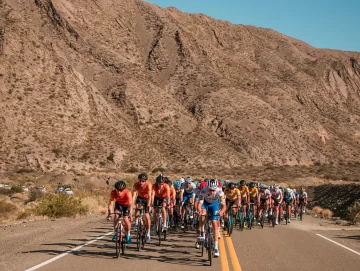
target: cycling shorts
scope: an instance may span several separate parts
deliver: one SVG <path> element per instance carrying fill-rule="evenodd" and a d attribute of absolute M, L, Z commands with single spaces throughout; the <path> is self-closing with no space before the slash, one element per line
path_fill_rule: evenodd
<path fill-rule="evenodd" d="M 218 216 L 219 208 L 219 203 L 220 202 L 216 201 L 212 203 L 208 203 L 208 202 L 204 200 L 201 209 L 202 209 L 206 210 L 208 214 L 209 215 L 211 220 L 219 220 L 219 214 Z"/>
<path fill-rule="evenodd" d="M 120 205 L 116 200 L 115 203 L 115 210 L 117 210 L 121 213 L 123 213 L 123 216 L 129 216 L 129 206 L 127 205 Z"/>
<path fill-rule="evenodd" d="M 181 202 L 185 203 L 186 202 L 194 196 L 194 193 L 188 193 L 184 192 L 183 196 L 183 200 Z"/>
<path fill-rule="evenodd" d="M 136 200 L 136 204 L 139 205 L 143 206 L 144 208 L 145 213 L 149 213 L 148 202 L 149 199 L 145 198 L 142 198 L 138 196 Z"/>
<path fill-rule="evenodd" d="M 162 198 L 159 198 L 155 196 L 154 199 L 154 206 L 161 207 L 162 205 L 162 203 L 167 203 L 167 199 L 166 197 Z"/>
<path fill-rule="evenodd" d="M 226 208 L 228 209 L 235 204 L 235 200 L 232 200 L 226 199 Z"/>

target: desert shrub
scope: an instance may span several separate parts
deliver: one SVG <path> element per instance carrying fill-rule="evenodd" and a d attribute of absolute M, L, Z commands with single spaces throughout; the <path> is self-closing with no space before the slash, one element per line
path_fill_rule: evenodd
<path fill-rule="evenodd" d="M 323 210 L 324 209 L 318 206 L 316 206 L 312 208 L 312 212 L 317 215 L 320 215 Z"/>
<path fill-rule="evenodd" d="M 139 169 L 136 167 L 131 167 L 125 172 L 131 173 L 135 173 L 139 172 Z"/>
<path fill-rule="evenodd" d="M 347 219 L 355 224 L 360 221 L 360 201 L 355 201 L 353 205 L 349 207 L 348 208 L 346 213 L 346 217 Z"/>
<path fill-rule="evenodd" d="M 48 194 L 38 200 L 39 204 L 35 210 L 36 214 L 39 215 L 47 216 L 51 218 L 70 217 L 74 217 L 78 214 L 84 214 L 88 212 L 88 206 L 82 204 L 81 199 L 77 199 L 71 196 L 64 194 L 54 195 Z"/>
<path fill-rule="evenodd" d="M 29 217 L 33 214 L 33 210 L 29 209 L 24 210 L 26 211 L 19 212 L 16 218 L 18 220 L 25 219 Z"/>
<path fill-rule="evenodd" d="M 40 191 L 38 190 L 32 190 L 29 194 L 29 200 L 27 201 L 31 202 L 35 201 L 45 195 Z"/>
<path fill-rule="evenodd" d="M 112 161 L 110 162 L 114 162 L 114 154 L 112 151 L 109 155 L 108 157 L 107 155 L 107 160 Z"/>
<path fill-rule="evenodd" d="M 167 171 L 165 169 L 161 167 L 156 167 L 158 168 L 154 168 L 152 171 L 152 173 L 163 172 Z"/>
<path fill-rule="evenodd" d="M 17 170 L 17 173 L 31 173 L 35 171 L 32 169 L 21 168 Z"/>
<path fill-rule="evenodd" d="M 0 194 L 5 195 L 10 195 L 14 193 L 10 190 L 10 189 L 0 188 Z"/>
<path fill-rule="evenodd" d="M 333 216 L 333 212 L 329 209 L 323 209 L 321 212 L 321 214 L 322 218 L 327 219 Z"/>
<path fill-rule="evenodd" d="M 23 192 L 23 188 L 20 186 L 12 186 L 11 189 L 11 191 L 13 194 L 18 193 L 22 193 Z"/>
<path fill-rule="evenodd" d="M 13 211 L 17 210 L 16 209 L 15 205 L 14 205 L 3 200 L 1 200 L 0 203 L 0 217 L 5 217 L 10 213 Z"/>

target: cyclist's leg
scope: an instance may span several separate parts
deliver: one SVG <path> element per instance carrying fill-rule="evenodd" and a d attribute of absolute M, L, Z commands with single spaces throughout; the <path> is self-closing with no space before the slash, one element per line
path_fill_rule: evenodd
<path fill-rule="evenodd" d="M 219 214 L 218 216 L 219 208 L 219 202 L 217 201 L 208 205 L 208 213 L 210 217 L 213 229 L 214 250 L 214 256 L 219 256 L 218 241 L 219 234 L 218 229 L 219 223 Z"/>
<path fill-rule="evenodd" d="M 166 197 L 162 199 L 161 202 L 161 208 L 162 206 L 161 210 L 163 219 L 163 225 L 162 225 L 164 230 L 166 230 L 168 225 L 166 225 L 167 218 L 166 205 L 167 207 Z"/>

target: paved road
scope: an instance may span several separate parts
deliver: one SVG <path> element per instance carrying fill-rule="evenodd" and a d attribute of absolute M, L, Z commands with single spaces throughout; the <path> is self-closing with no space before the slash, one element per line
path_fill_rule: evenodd
<path fill-rule="evenodd" d="M 288 226 L 280 225 L 274 228 L 267 226 L 263 229 L 256 227 L 251 230 L 239 231 L 235 229 L 230 239 L 225 231 L 219 244 L 221 252 L 221 257 L 214 260 L 212 268 L 208 266 L 209 263 L 205 257 L 201 257 L 199 250 L 194 249 L 195 233 L 172 232 L 169 236 L 167 241 L 162 243 L 160 247 L 156 245 L 154 240 L 148 245 L 144 251 L 136 252 L 134 244 L 128 246 L 125 256 L 114 259 L 114 244 L 111 240 L 111 223 L 95 217 L 93 222 L 84 224 L 81 230 L 77 230 L 75 234 L 69 234 L 54 240 L 39 243 L 34 250 L 30 245 L 20 251 L 19 256 L 25 255 L 27 256 L 7 270 L 111 270 L 120 268 L 126 270 L 169 270 L 173 271 L 196 270 L 232 270 L 236 271 L 243 270 L 291 270 L 298 266 L 303 270 L 358 270 L 360 263 L 360 254 L 359 245 L 360 231 L 322 231 L 302 230 L 300 221 L 295 221 Z M 105 236 L 68 254 L 63 253 L 102 236 Z M 319 234 L 353 250 L 351 251 L 317 235 Z M 45 262 L 45 265 L 31 269 L 31 268 Z M 53 261 L 46 264 L 47 260 Z"/>

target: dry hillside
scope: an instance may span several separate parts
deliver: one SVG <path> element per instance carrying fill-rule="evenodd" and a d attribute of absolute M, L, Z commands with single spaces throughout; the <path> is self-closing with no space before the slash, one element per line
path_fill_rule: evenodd
<path fill-rule="evenodd" d="M 134 167 L 146 170 L 162 167 L 177 172 L 187 169 L 210 169 L 269 164 L 278 165 L 310 165 L 314 163 L 340 163 L 359 160 L 360 148 L 360 53 L 313 48 L 307 44 L 269 29 L 240 25 L 233 25 L 225 21 L 218 21 L 201 14 L 190 15 L 173 8 L 166 9 L 138 0 L 0 0 L 0 171 L 26 169 L 33 170 L 109 168 L 124 170 Z"/>

